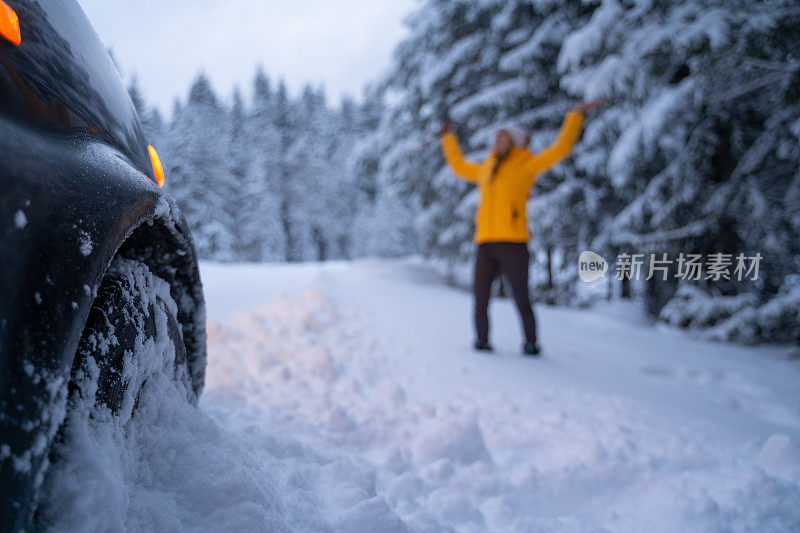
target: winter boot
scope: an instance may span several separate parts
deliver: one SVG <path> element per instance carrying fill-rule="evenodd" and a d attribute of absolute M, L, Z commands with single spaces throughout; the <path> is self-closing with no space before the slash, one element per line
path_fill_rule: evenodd
<path fill-rule="evenodd" d="M 527 342 L 523 347 L 523 354 L 530 356 L 538 356 L 540 352 L 540 348 L 537 342 Z"/>
<path fill-rule="evenodd" d="M 484 351 L 491 352 L 493 351 L 493 347 L 487 342 L 489 341 L 481 341 L 479 340 L 474 342 L 474 349 L 477 351 Z"/>

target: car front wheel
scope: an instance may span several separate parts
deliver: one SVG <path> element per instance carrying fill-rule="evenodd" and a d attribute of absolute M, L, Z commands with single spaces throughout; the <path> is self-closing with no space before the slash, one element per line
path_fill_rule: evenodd
<path fill-rule="evenodd" d="M 93 484 L 91 477 L 109 476 L 106 465 L 113 471 L 115 464 L 122 464 L 128 448 L 136 443 L 136 412 L 141 401 L 159 402 L 161 397 L 174 401 L 191 403 L 194 396 L 181 325 L 177 319 L 178 309 L 167 282 L 157 276 L 141 261 L 119 257 L 113 261 L 99 288 L 73 364 L 65 419 L 51 447 L 49 458 L 52 463 L 45 473 L 41 501 L 37 509 L 35 523 L 44 528 L 57 521 L 87 497 L 80 493 Z M 109 483 L 112 488 L 120 484 Z"/>

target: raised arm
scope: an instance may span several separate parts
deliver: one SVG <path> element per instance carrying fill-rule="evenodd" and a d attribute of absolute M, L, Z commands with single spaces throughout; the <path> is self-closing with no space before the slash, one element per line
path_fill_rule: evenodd
<path fill-rule="evenodd" d="M 563 122 L 559 133 L 554 142 L 542 150 L 533 155 L 531 163 L 533 167 L 532 172 L 536 174 L 547 170 L 568 156 L 579 136 L 584 118 L 584 114 L 576 110 L 571 110 L 567 114 Z"/>
<path fill-rule="evenodd" d="M 575 143 L 579 137 L 585 114 L 589 110 L 603 105 L 603 101 L 597 100 L 583 102 L 568 112 L 562 124 L 561 130 L 553 143 L 531 157 L 530 170 L 534 180 L 536 174 L 547 170 L 562 160 L 570 154 Z"/>
<path fill-rule="evenodd" d="M 459 145 L 457 138 L 448 125 L 443 125 L 442 130 L 441 146 L 446 161 L 456 175 L 461 178 L 471 183 L 476 183 L 481 166 L 478 164 L 465 160 Z"/>

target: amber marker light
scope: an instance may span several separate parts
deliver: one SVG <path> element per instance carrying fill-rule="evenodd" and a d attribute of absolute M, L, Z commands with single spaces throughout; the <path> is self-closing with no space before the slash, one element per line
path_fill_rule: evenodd
<path fill-rule="evenodd" d="M 158 155 L 155 149 L 152 145 L 148 145 L 148 150 L 150 157 L 155 177 L 158 185 L 158 187 L 163 187 L 165 178 L 163 168 Z"/>
<path fill-rule="evenodd" d="M 17 46 L 19 46 L 21 42 L 21 34 L 18 17 L 15 11 L 3 1 L 0 0 L 0 35 L 7 40 Z"/>

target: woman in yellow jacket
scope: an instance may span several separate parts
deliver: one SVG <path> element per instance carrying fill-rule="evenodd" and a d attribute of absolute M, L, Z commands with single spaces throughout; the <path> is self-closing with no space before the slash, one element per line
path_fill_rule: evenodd
<path fill-rule="evenodd" d="M 579 135 L 586 110 L 601 104 L 597 102 L 586 102 L 568 112 L 555 142 L 535 155 L 528 151 L 529 134 L 515 125 L 498 130 L 493 147 L 486 159 L 480 163 L 465 161 L 455 135 L 446 123 L 442 128 L 442 149 L 447 162 L 457 176 L 478 186 L 480 194 L 475 220 L 475 241 L 478 245 L 473 287 L 475 303 L 476 350 L 492 350 L 489 340 L 488 307 L 492 283 L 500 272 L 509 280 L 515 302 L 521 317 L 526 341 L 523 348 L 524 354 L 535 355 L 539 353 L 536 331 L 536 323 L 530 300 L 528 285 L 529 253 L 527 246 L 529 236 L 526 214 L 526 205 L 530 189 L 534 185 L 537 175 L 547 170 L 569 155 Z"/>

